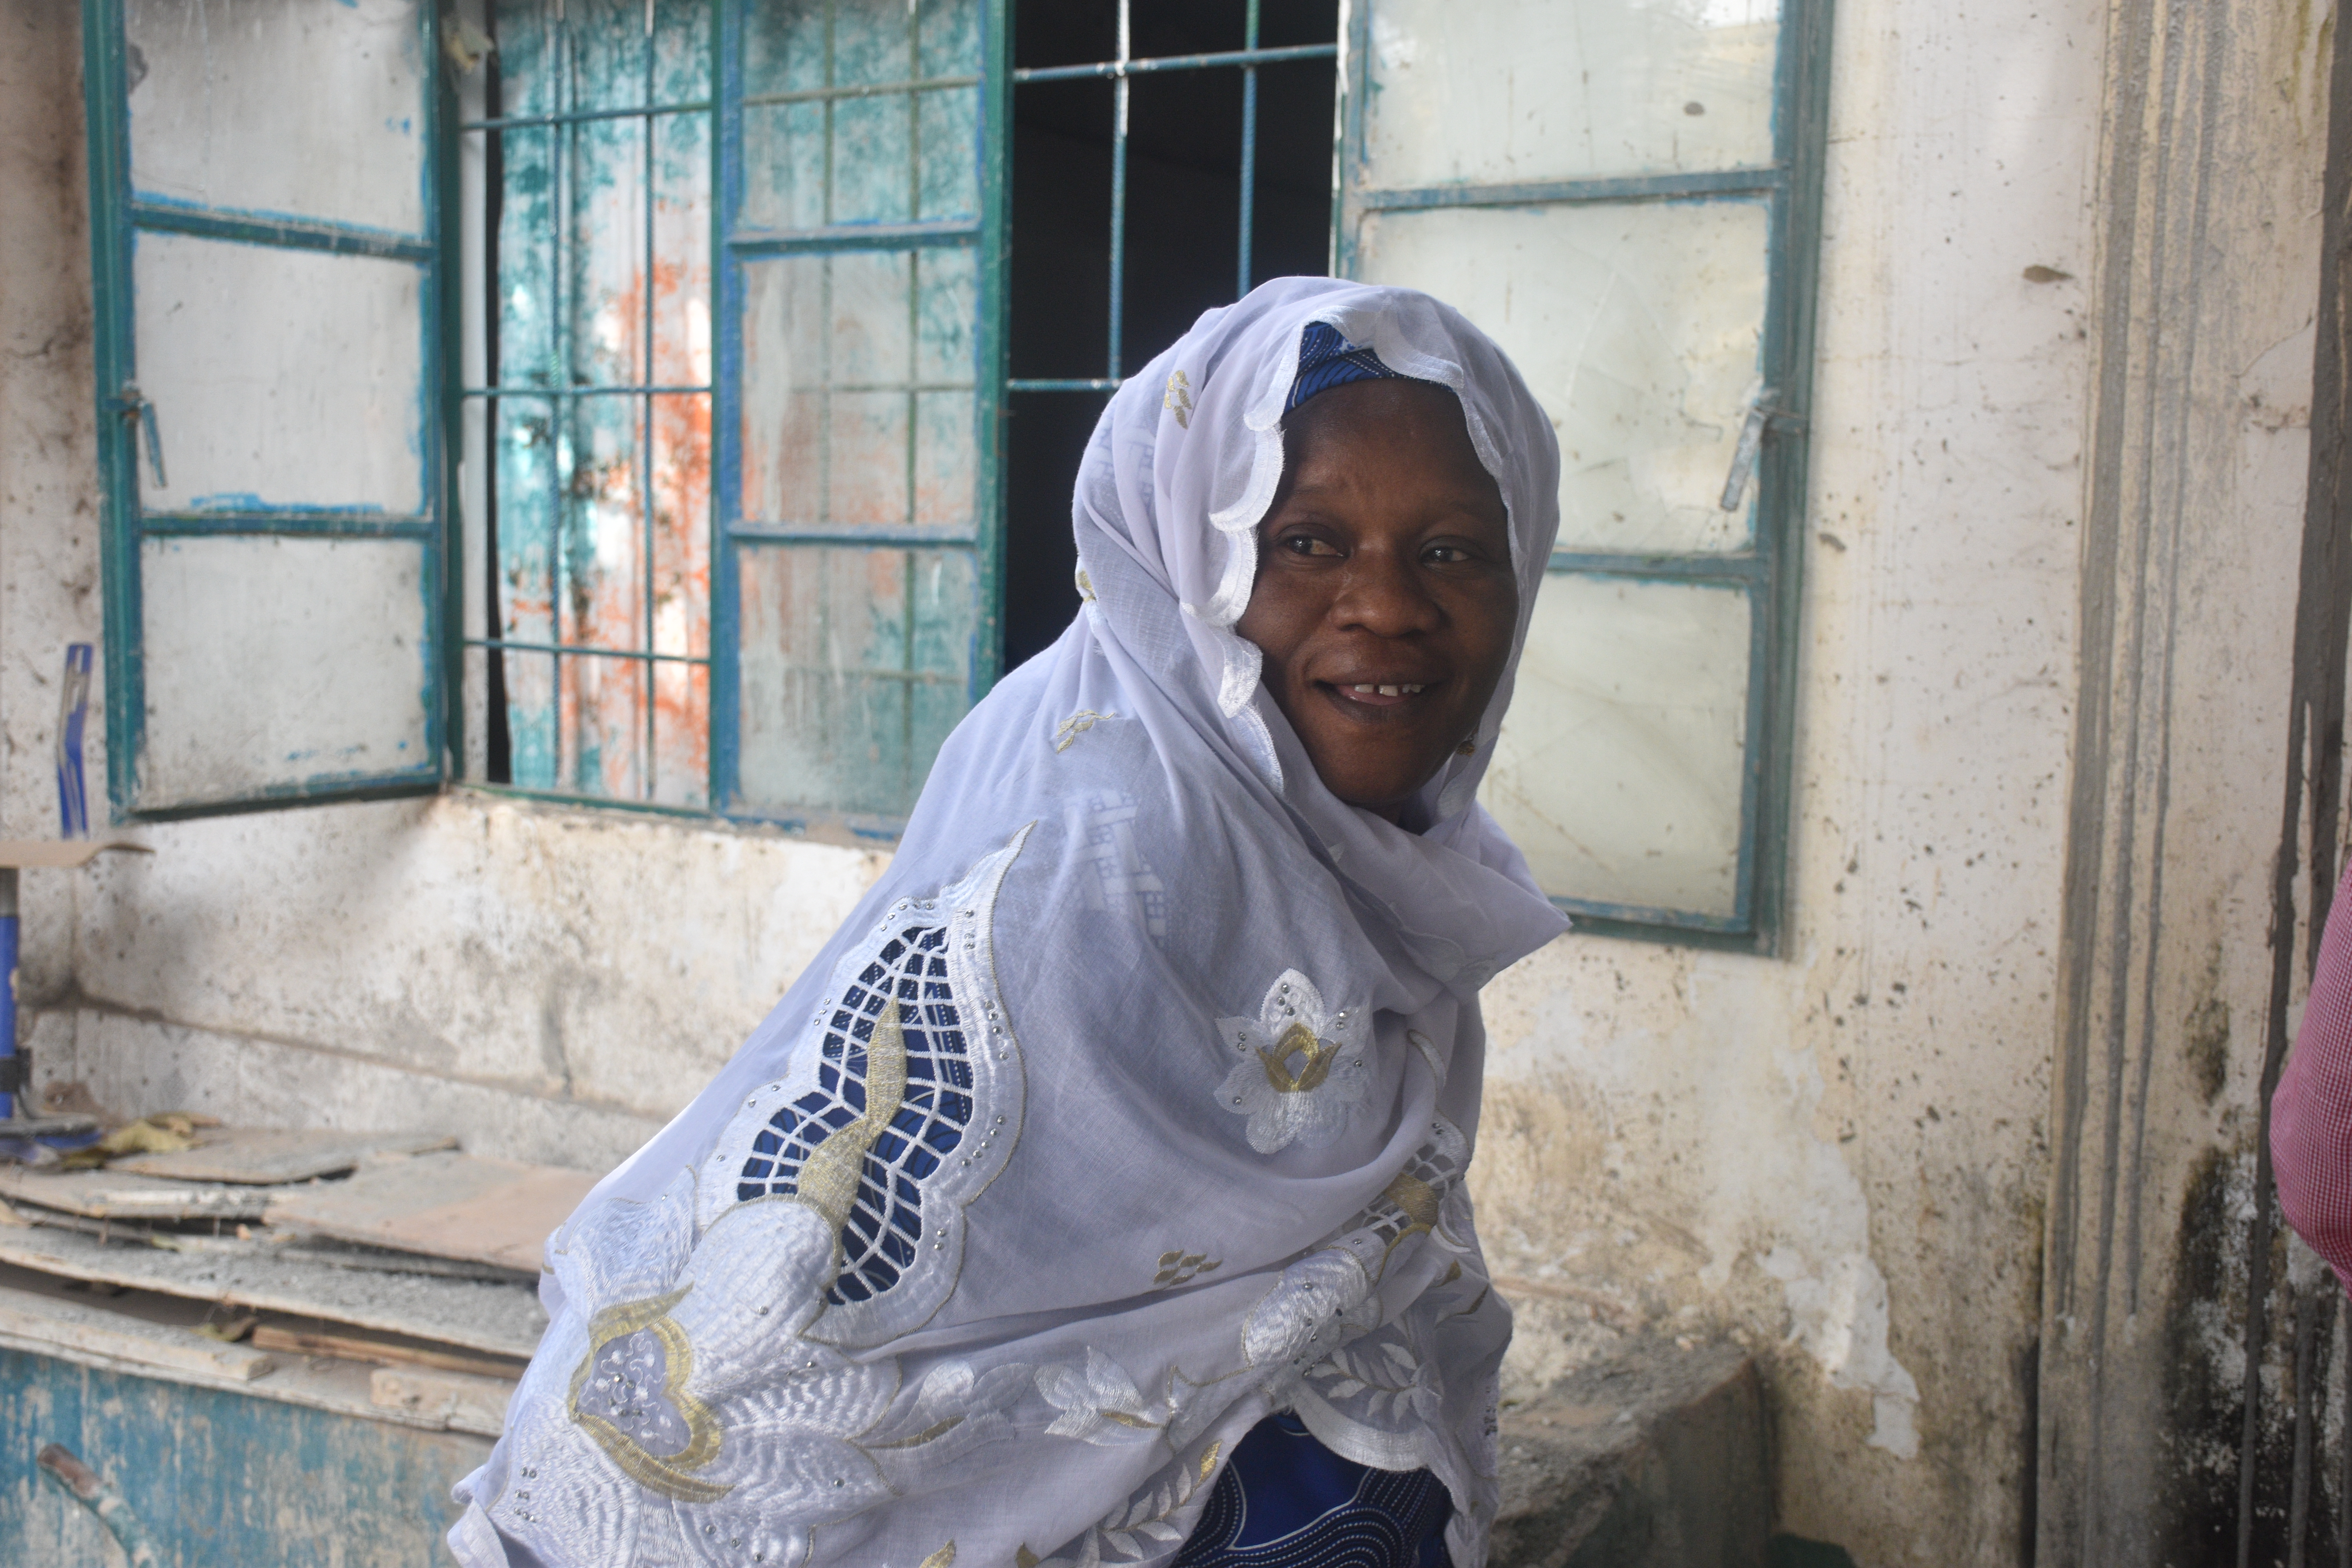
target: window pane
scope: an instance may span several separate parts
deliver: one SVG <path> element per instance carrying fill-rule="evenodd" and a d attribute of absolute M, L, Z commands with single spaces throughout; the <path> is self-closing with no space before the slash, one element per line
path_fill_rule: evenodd
<path fill-rule="evenodd" d="M 1750 629 L 1748 595 L 1739 587 L 1554 573 L 1539 593 L 1512 708 L 1482 793 L 1485 803 L 1525 852 L 1539 884 L 1550 894 L 1607 904 L 1687 911 L 1727 919 L 1734 916 L 1738 867 Z"/>
<path fill-rule="evenodd" d="M 425 231 L 425 41 L 421 0 L 366 0 L 336 5 L 308 0 L 127 0 L 131 168 L 134 193 L 180 204 L 331 220 L 414 236 Z M 319 157 L 320 137 L 331 128 L 336 156 Z"/>
<path fill-rule="evenodd" d="M 811 94 L 790 102 L 748 103 L 743 112 L 745 187 L 740 224 L 750 229 L 807 229 L 832 224 L 893 223 L 976 216 L 978 202 L 977 149 L 980 101 L 976 86 L 918 92 L 859 90 L 978 73 L 980 62 L 979 12 L 974 1 L 836 0 L 831 5 L 798 2 L 747 8 L 744 29 L 746 99 L 779 94 Z"/>
<path fill-rule="evenodd" d="M 971 552 L 872 550 L 763 545 L 740 551 L 741 616 L 740 805 L 752 812 L 786 816 L 899 816 L 908 811 L 937 750 L 969 705 L 979 607 L 976 563 Z"/>
<path fill-rule="evenodd" d="M 655 180 L 653 289 L 655 346 L 654 381 L 658 384 L 706 386 L 711 381 L 710 252 L 710 151 L 708 116 L 693 113 L 655 120 L 654 165 Z"/>
<path fill-rule="evenodd" d="M 957 303 L 971 298 L 972 258 L 966 250 L 929 250 L 811 256 L 746 263 L 743 351 L 741 514 L 747 521 L 825 528 L 890 527 L 967 521 L 973 514 L 977 466 L 971 414 L 971 315 Z"/>
<path fill-rule="evenodd" d="M 228 799 L 325 781 L 401 773 L 430 776 L 438 769 L 427 742 L 431 660 L 438 656 L 427 635 L 425 545 L 412 540 L 234 537 L 147 539 L 141 549 L 143 660 L 147 708 L 140 806 L 147 810 Z"/>
<path fill-rule="evenodd" d="M 1416 188 L 1454 184 L 1517 184 L 1769 165 L 1772 162 L 1771 102 L 1780 9 L 1774 0 L 1372 0 L 1365 181 L 1374 188 Z"/>
<path fill-rule="evenodd" d="M 148 510 L 315 507 L 410 516 L 424 512 L 426 393 L 423 373 L 422 269 L 414 264 L 144 232 L 137 236 L 134 264 L 137 376 L 142 394 L 155 405 L 169 486 L 156 486 L 149 465 L 142 461 L 142 492 Z"/>
<path fill-rule="evenodd" d="M 1770 208 L 1762 198 L 1714 200 L 1412 211 L 1367 216 L 1360 229 L 1360 274 L 1369 281 L 1414 285 L 1454 304 L 1506 348 L 1556 424 L 1563 458 L 1560 548 L 1594 551 L 1716 552 L 1747 548 L 1758 487 L 1749 486 L 1737 512 L 1719 506 L 1748 407 L 1759 387 Z"/>

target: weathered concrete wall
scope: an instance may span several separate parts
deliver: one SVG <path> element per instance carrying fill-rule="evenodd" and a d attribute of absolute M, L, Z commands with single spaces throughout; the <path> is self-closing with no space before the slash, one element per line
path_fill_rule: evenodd
<path fill-rule="evenodd" d="M 104 1103 L 142 1110 L 180 1105 L 253 1123 L 448 1127 L 473 1150 L 600 1170 L 615 1163 L 700 1089 L 821 947 L 887 862 L 882 855 L 742 831 L 459 795 L 208 819 L 142 830 L 155 856 L 117 858 L 91 874 L 74 959 L 73 1072 Z"/>
<path fill-rule="evenodd" d="M 2302 578 L 2332 18 L 2296 7 L 2214 7 L 2161 0 L 2115 12 L 2102 173 L 2093 462 L 2084 521 L 2082 658 L 2051 1149 L 2053 1166 L 2043 1302 L 2041 1531 L 2044 1563 L 2289 1562 L 2293 1409 L 2298 1392 L 2283 1230 L 2260 1239 L 2272 1194 L 2256 1185 L 2265 1041 L 2283 1051 L 2298 1008 L 2309 935 L 2310 811 L 2338 806 L 2294 800 L 2303 821 L 2283 826 L 2290 759 L 2318 767 L 2343 744 L 2340 700 L 2303 740 L 2290 740 L 2299 595 L 2340 596 L 2343 584 Z M 2340 1452 L 2322 1438 L 2309 1561 L 2332 1552 Z M 2240 1494 L 2249 1387 L 2256 1394 L 2249 1510 Z M 2249 1303 L 2259 1298 L 2271 1313 L 2248 1379 Z M 2332 1309 L 2335 1291 L 2318 1288 L 2305 1301 Z"/>
<path fill-rule="evenodd" d="M 54 837 L 59 826 L 50 760 L 64 649 L 71 641 L 100 643 L 101 614 L 90 305 L 78 15 L 75 6 L 11 0 L 0 6 L 0 836 Z M 68 985 L 72 895 L 63 874 L 34 872 L 25 877 L 25 990 L 33 994 L 55 994 Z M 103 727 L 94 722 L 88 761 L 91 779 L 104 779 Z"/>
<path fill-rule="evenodd" d="M 2031 1468 L 2032 1388 L 2073 681 L 2094 203 L 2106 7 L 2093 1 L 1967 8 L 1899 1 L 1840 6 L 1834 53 L 1789 934 L 1780 961 L 1569 938 L 1498 980 L 1488 994 L 1496 1049 L 1478 1170 L 1483 1223 L 1514 1271 L 1600 1286 L 1642 1315 L 1683 1314 L 1735 1327 L 1769 1352 L 1784 1529 L 1845 1544 L 1862 1563 L 2019 1561 Z"/>

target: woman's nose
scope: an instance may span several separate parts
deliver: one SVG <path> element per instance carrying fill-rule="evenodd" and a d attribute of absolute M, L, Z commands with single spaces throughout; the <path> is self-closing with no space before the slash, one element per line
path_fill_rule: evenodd
<path fill-rule="evenodd" d="M 1444 614 L 1423 583 L 1413 561 L 1394 551 L 1359 548 L 1354 553 L 1332 608 L 1332 620 L 1339 626 L 1360 628 L 1381 637 L 1402 637 L 1435 630 L 1442 622 Z"/>

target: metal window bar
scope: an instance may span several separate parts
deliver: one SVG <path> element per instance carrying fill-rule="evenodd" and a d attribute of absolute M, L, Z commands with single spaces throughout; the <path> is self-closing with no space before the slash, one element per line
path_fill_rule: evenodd
<path fill-rule="evenodd" d="M 497 440 L 499 399 L 511 396 L 575 406 L 579 399 L 617 396 L 635 399 L 638 407 L 637 483 L 642 648 L 605 647 L 564 636 L 567 560 L 562 545 L 563 502 L 574 455 L 572 419 L 559 415 L 549 472 L 551 514 L 557 532 L 551 550 L 551 640 L 467 636 L 461 644 L 501 659 L 509 653 L 547 657 L 550 662 L 551 753 L 560 766 L 563 752 L 563 659 L 606 659 L 639 666 L 644 714 L 644 761 L 636 802 L 621 802 L 575 787 L 525 791 L 614 804 L 656 805 L 660 782 L 656 666 L 709 667 L 710 656 L 656 650 L 655 398 L 668 395 L 711 395 L 712 384 L 655 382 L 656 123 L 664 118 L 712 112 L 712 98 L 659 102 L 655 9 L 649 0 L 645 15 L 641 104 L 614 109 L 579 109 L 576 46 L 570 19 L 561 5 L 549 23 L 556 108 L 542 113 L 493 115 L 460 122 L 459 130 L 495 137 L 509 130 L 555 131 L 549 148 L 555 221 L 551 250 L 550 385 L 516 384 L 499 375 L 491 385 L 460 388 L 459 396 L 484 400 L 492 443 Z M 571 279 L 576 259 L 571 231 L 576 148 L 572 139 L 583 126 L 635 119 L 642 125 L 640 342 L 642 373 L 636 382 L 569 385 L 576 353 Z M 483 331 L 497 335 L 498 279 L 491 278 Z"/>
<path fill-rule="evenodd" d="M 1260 0 L 1247 0 L 1244 49 L 1175 56 L 1130 58 L 1130 0 L 1118 0 L 1118 57 L 1112 60 L 1068 66 L 1021 68 L 1011 73 L 1014 84 L 1108 78 L 1114 82 L 1108 325 L 1106 374 L 1100 377 L 1013 378 L 1004 383 L 1008 393 L 1103 393 L 1116 391 L 1124 379 L 1123 326 L 1129 81 L 1135 76 L 1176 71 L 1237 68 L 1243 75 L 1243 97 L 1236 300 L 1254 287 L 1254 244 L 1259 68 L 1285 62 L 1338 58 L 1337 43 L 1260 48 Z"/>

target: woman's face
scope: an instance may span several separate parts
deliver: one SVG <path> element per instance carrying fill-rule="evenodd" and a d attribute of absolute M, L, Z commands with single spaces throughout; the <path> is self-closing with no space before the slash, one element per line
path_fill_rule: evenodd
<path fill-rule="evenodd" d="M 1398 379 L 1352 383 L 1316 395 L 1286 418 L 1285 479 L 1259 529 L 1259 563 L 1252 597 L 1235 629 L 1264 651 L 1264 681 L 1303 742 L 1323 783 L 1344 801 L 1397 822 L 1404 806 L 1476 727 L 1507 661 L 1518 608 L 1505 509 L 1496 485 L 1475 455 L 1457 398 L 1446 388 Z"/>

